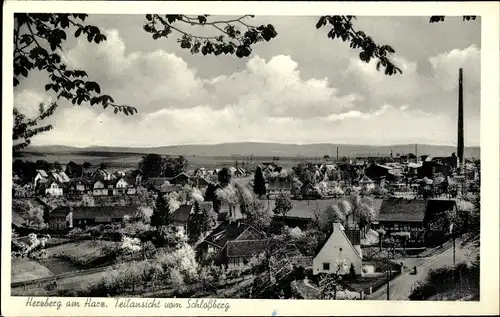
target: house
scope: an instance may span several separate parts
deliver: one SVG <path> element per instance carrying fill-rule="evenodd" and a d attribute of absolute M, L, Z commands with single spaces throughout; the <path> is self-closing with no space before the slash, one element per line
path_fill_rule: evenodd
<path fill-rule="evenodd" d="M 291 183 L 285 180 L 276 179 L 268 182 L 267 187 L 267 193 L 272 195 L 276 195 L 282 193 L 286 193 L 290 194 L 291 193 L 292 185 Z"/>
<path fill-rule="evenodd" d="M 383 179 L 387 178 L 392 169 L 392 167 L 386 165 L 378 164 L 371 164 L 370 166 L 365 169 L 365 175 L 369 178 L 378 182 L 382 179 Z"/>
<path fill-rule="evenodd" d="M 109 224 L 115 222 L 121 222 L 127 219 L 131 221 L 136 221 L 141 219 L 141 213 L 138 207 L 134 206 L 104 206 L 82 207 L 69 207 L 65 206 L 63 207 L 57 207 L 50 213 L 56 217 L 61 217 L 58 219 L 54 218 L 52 221 L 53 226 L 62 226 L 65 222 L 67 225 L 63 228 L 58 228 L 59 230 L 74 227 L 78 227 L 82 228 L 88 226 L 103 224 Z M 64 221 L 61 218 L 66 217 Z M 50 225 L 50 218 L 49 220 L 49 227 Z"/>
<path fill-rule="evenodd" d="M 196 169 L 193 174 L 194 177 L 202 178 L 207 176 L 208 174 L 208 173 L 207 169 L 203 167 L 200 167 Z"/>
<path fill-rule="evenodd" d="M 11 221 L 12 225 L 12 229 L 18 230 L 22 230 L 26 228 L 27 226 L 26 220 L 17 212 L 13 210 L 12 211 L 12 217 Z"/>
<path fill-rule="evenodd" d="M 70 179 L 65 172 L 61 171 L 57 172 L 52 172 L 50 176 L 58 181 L 58 182 L 63 183 L 69 183 L 70 181 Z"/>
<path fill-rule="evenodd" d="M 183 204 L 176 210 L 172 214 L 172 221 L 178 232 L 187 233 L 187 228 L 189 215 L 194 212 L 194 205 Z M 212 202 L 199 202 L 200 212 L 213 212 L 213 207 Z"/>
<path fill-rule="evenodd" d="M 70 207 L 58 207 L 53 210 L 50 214 L 49 219 L 49 228 L 53 230 L 64 230 L 73 228 L 73 209 Z"/>
<path fill-rule="evenodd" d="M 187 234 L 187 227 L 189 215 L 193 212 L 193 205 L 188 205 L 184 204 L 186 205 L 182 205 L 176 210 L 172 213 L 172 220 L 173 224 L 178 232 L 183 232 L 181 233 Z"/>
<path fill-rule="evenodd" d="M 103 196 L 108 195 L 108 191 L 106 187 L 107 187 L 104 180 L 97 180 L 93 185 L 92 190 L 92 194 L 95 196 Z"/>
<path fill-rule="evenodd" d="M 235 176 L 235 174 L 237 170 L 237 168 L 231 166 L 231 167 L 228 168 L 229 171 L 232 176 Z"/>
<path fill-rule="evenodd" d="M 206 188 L 212 182 L 209 182 L 206 178 L 202 177 L 200 177 L 196 176 L 192 178 L 192 185 L 197 188 L 200 189 Z"/>
<path fill-rule="evenodd" d="M 115 195 L 125 195 L 123 194 L 131 195 L 135 195 L 136 193 L 136 188 L 134 184 L 134 179 L 130 177 L 124 176 L 120 178 L 119 178 L 115 185 L 116 188 L 114 192 Z"/>
<path fill-rule="evenodd" d="M 360 234 L 359 230 L 353 230 L 346 234 L 344 227 L 338 221 L 333 224 L 333 229 L 328 237 L 318 248 L 313 259 L 313 274 L 316 275 L 322 273 L 334 273 L 342 275 L 349 274 L 351 265 L 353 265 L 357 275 L 362 275 L 362 253 L 360 243 Z M 346 265 L 345 267 L 339 266 L 340 261 L 345 261 Z"/>
<path fill-rule="evenodd" d="M 87 179 L 83 178 L 75 178 L 70 181 L 69 185 L 69 189 L 70 193 L 77 194 L 83 194 L 89 191 L 91 187 L 89 182 Z"/>
<path fill-rule="evenodd" d="M 263 252 L 265 246 L 262 241 L 265 236 L 264 234 L 250 225 L 240 221 L 225 220 L 216 227 L 198 247 L 199 252 L 204 253 L 215 254 L 215 264 L 244 263 L 253 255 Z"/>
<path fill-rule="evenodd" d="M 161 189 L 171 185 L 172 179 L 171 177 L 159 177 L 157 178 L 148 178 L 148 179 L 144 181 L 144 186 L 149 189 L 158 192 L 165 192 Z"/>
<path fill-rule="evenodd" d="M 245 170 L 243 168 L 239 167 L 235 169 L 234 176 L 237 177 L 244 177 L 246 174 Z"/>
<path fill-rule="evenodd" d="M 358 181 L 358 184 L 362 189 L 367 190 L 373 190 L 376 186 L 375 187 L 375 182 L 367 176 L 366 175 L 362 175 Z"/>
<path fill-rule="evenodd" d="M 33 181 L 33 187 L 36 188 L 37 188 L 37 185 L 41 184 L 39 183 L 44 183 L 46 182 L 48 178 L 48 174 L 43 170 L 37 170 L 37 173 Z"/>
<path fill-rule="evenodd" d="M 317 199 L 321 198 L 321 194 L 318 188 L 314 186 L 312 182 L 308 181 L 305 181 L 300 190 L 300 192 L 303 198 L 306 199 Z"/>
<path fill-rule="evenodd" d="M 257 240 L 235 240 L 227 242 L 225 259 L 227 259 L 227 264 L 236 264 L 234 265 L 242 264 L 246 264 L 252 257 L 261 253 L 265 250 L 267 243 L 267 239 L 259 239 Z"/>
<path fill-rule="evenodd" d="M 411 199 L 413 200 L 394 198 L 383 200 L 378 213 L 377 220 L 372 224 L 372 228 L 376 230 L 380 228 L 384 229 L 387 235 L 400 232 L 405 232 L 409 233 L 408 242 L 412 244 L 421 245 L 428 243 L 427 238 L 429 231 L 429 223 L 434 219 L 433 217 L 440 212 L 449 211 L 456 212 L 456 203 L 452 200 L 433 200 Z"/>
<path fill-rule="evenodd" d="M 56 180 L 49 180 L 46 184 L 45 190 L 45 194 L 47 195 L 56 196 L 63 196 L 63 187 L 61 183 Z"/>
<path fill-rule="evenodd" d="M 189 183 L 190 177 L 187 173 L 183 172 L 180 173 L 172 179 L 173 183 L 178 185 L 182 185 L 183 186 Z"/>

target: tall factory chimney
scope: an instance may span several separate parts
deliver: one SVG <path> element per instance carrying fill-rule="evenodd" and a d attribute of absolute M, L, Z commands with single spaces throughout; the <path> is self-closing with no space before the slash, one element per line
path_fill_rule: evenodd
<path fill-rule="evenodd" d="M 463 108 L 463 70 L 461 67 L 459 70 L 459 79 L 458 102 L 458 124 L 457 149 L 458 163 L 461 171 L 464 161 L 464 137 Z"/>
<path fill-rule="evenodd" d="M 418 163 L 418 155 L 417 144 L 415 144 L 415 163 Z"/>
<path fill-rule="evenodd" d="M 337 145 L 336 150 L 336 159 L 338 163 L 339 157 L 339 149 Z"/>

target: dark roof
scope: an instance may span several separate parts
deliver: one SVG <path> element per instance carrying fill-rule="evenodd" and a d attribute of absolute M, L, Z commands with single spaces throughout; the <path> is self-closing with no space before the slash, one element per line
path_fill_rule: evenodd
<path fill-rule="evenodd" d="M 204 202 L 199 202 L 200 210 L 204 210 L 209 211 L 213 209 L 213 203 L 210 201 L 202 201 Z"/>
<path fill-rule="evenodd" d="M 361 234 L 360 230 L 351 229 L 347 229 L 343 231 L 353 246 L 354 245 L 360 245 L 361 238 Z"/>
<path fill-rule="evenodd" d="M 361 234 L 360 230 L 355 230 L 347 229 L 349 230 L 344 229 L 343 231 L 344 235 L 350 243 L 356 253 L 357 254 L 361 256 L 354 246 L 356 245 L 360 245 L 361 238 Z M 334 231 L 334 230 L 333 226 L 329 231 L 327 235 L 318 245 L 316 249 L 315 250 L 314 254 L 316 257 L 323 248 L 332 235 Z"/>
<path fill-rule="evenodd" d="M 265 245 L 266 247 L 267 240 L 236 240 L 232 241 L 227 241 L 227 257 L 250 257 L 253 255 L 261 253 L 265 250 Z"/>
<path fill-rule="evenodd" d="M 24 227 L 26 223 L 26 220 L 17 213 L 13 211 L 12 212 L 12 221 L 11 219 L 12 225 L 14 225 L 16 227 Z"/>
<path fill-rule="evenodd" d="M 427 206 L 427 200 L 419 200 L 415 199 L 411 200 L 407 199 L 385 199 L 382 203 L 378 219 L 380 221 L 392 221 L 415 222 L 423 222 L 425 217 Z"/>
<path fill-rule="evenodd" d="M 429 200 L 409 199 L 396 199 L 385 199 L 382 203 L 378 219 L 380 221 L 390 221 L 413 222 L 423 222 L 428 211 L 443 210 L 451 206 L 452 207 L 454 203 L 453 201 Z"/>
<path fill-rule="evenodd" d="M 173 178 L 169 177 L 163 177 L 159 178 L 149 178 L 145 181 L 149 184 L 153 186 L 159 186 L 163 185 L 166 181 L 170 183 L 171 182 Z"/>
<path fill-rule="evenodd" d="M 338 201 L 333 199 L 319 199 L 317 200 L 292 200 L 292 209 L 287 213 L 286 217 L 305 218 L 310 219 L 314 218 L 314 214 L 315 210 L 322 211 L 329 207 L 334 205 Z"/>
<path fill-rule="evenodd" d="M 240 221 L 233 221 L 225 220 L 214 229 L 205 240 L 207 242 L 211 244 L 216 245 L 222 248 L 226 245 L 227 241 L 228 242 L 236 239 L 247 229 L 252 227 Z"/>
<path fill-rule="evenodd" d="M 88 185 L 91 183 L 87 178 L 73 178 L 70 180 L 70 184 L 75 185 L 81 184 Z"/>
<path fill-rule="evenodd" d="M 188 219 L 190 214 L 193 207 L 192 205 L 181 205 L 179 208 L 172 213 L 172 217 L 175 222 L 183 222 L 181 223 L 187 222 Z"/>
<path fill-rule="evenodd" d="M 176 179 L 183 176 L 184 177 L 189 179 L 190 177 L 187 173 L 183 172 L 180 173 L 173 178 Z"/>
<path fill-rule="evenodd" d="M 64 206 L 60 207 L 56 207 L 50 214 L 50 218 L 52 218 L 54 216 L 64 216 L 68 215 L 68 214 L 72 209 L 72 208 L 67 206 Z"/>
<path fill-rule="evenodd" d="M 277 180 L 273 181 L 269 181 L 268 186 L 269 189 L 291 189 L 292 185 L 290 182 L 283 180 Z"/>
<path fill-rule="evenodd" d="M 104 218 L 108 219 L 117 218 L 123 218 L 127 215 L 133 218 L 139 217 L 140 213 L 139 208 L 132 206 L 92 206 L 94 207 L 57 207 L 51 212 L 51 216 L 55 213 L 59 213 L 59 215 L 67 215 L 70 209 L 71 208 L 73 209 L 73 219 L 99 219 Z"/>

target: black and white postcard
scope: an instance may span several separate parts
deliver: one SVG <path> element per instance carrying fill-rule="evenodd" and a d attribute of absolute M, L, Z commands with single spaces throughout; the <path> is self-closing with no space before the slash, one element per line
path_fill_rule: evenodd
<path fill-rule="evenodd" d="M 498 3 L 337 3 L 247 2 L 8 1 L 4 2 L 2 208 L 2 313 L 6 315 L 183 315 L 272 316 L 345 314 L 463 314 L 498 313 L 498 74 Z"/>

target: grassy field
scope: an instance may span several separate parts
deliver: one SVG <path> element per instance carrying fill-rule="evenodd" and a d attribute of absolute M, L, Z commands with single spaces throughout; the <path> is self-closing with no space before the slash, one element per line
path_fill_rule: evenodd
<path fill-rule="evenodd" d="M 54 275 L 47 267 L 34 260 L 23 258 L 13 258 L 11 264 L 11 282 L 18 282 L 47 277 Z"/>
<path fill-rule="evenodd" d="M 82 155 L 77 153 L 63 153 L 59 154 L 26 154 L 20 159 L 35 161 L 41 159 L 50 162 L 58 161 L 62 164 L 66 164 L 71 161 L 80 164 L 88 162 L 94 166 L 97 166 L 102 163 L 106 164 L 110 170 L 130 169 L 137 168 L 142 156 L 141 154 L 125 153 L 112 153 L 108 156 L 101 154 L 97 156 Z M 210 170 L 226 167 L 235 166 L 238 161 L 240 166 L 244 163 L 247 164 L 251 162 L 254 163 L 271 162 L 271 159 L 263 160 L 251 160 L 247 157 L 216 157 L 194 156 L 187 156 L 188 164 L 188 170 L 193 171 L 199 167 L 204 167 Z M 297 158 L 295 159 L 284 159 L 279 161 L 279 165 L 288 169 L 295 165 L 303 159 Z M 316 163 L 324 163 L 324 161 L 319 159 Z"/>
<path fill-rule="evenodd" d="M 62 245 L 46 249 L 48 258 L 59 257 L 64 254 L 65 259 L 70 258 L 72 262 L 77 265 L 85 265 L 92 262 L 101 257 L 105 255 L 104 250 L 109 247 L 116 247 L 119 242 L 97 240 L 99 241 L 91 240 L 84 240 L 86 241 L 81 241 Z"/>

